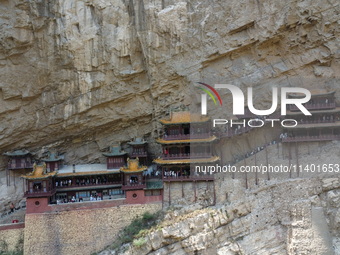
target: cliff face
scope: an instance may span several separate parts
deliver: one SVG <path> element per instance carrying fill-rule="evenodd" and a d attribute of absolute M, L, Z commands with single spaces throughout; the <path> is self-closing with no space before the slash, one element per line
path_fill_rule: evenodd
<path fill-rule="evenodd" d="M 226 255 L 253 254 L 283 255 L 287 254 L 340 255 L 339 225 L 340 221 L 339 212 L 340 187 L 339 178 L 326 178 L 324 179 L 275 181 L 251 190 L 245 190 L 241 181 L 228 179 L 223 183 L 232 199 L 215 207 L 190 212 L 183 210 L 175 210 L 167 215 L 167 220 L 163 222 L 155 229 L 146 233 L 140 240 L 143 245 L 134 245 L 128 246 L 125 252 L 117 252 L 109 250 L 102 251 L 99 255 L 120 254 L 128 255 L 161 254 L 194 254 L 207 255 L 211 254 Z"/>
<path fill-rule="evenodd" d="M 194 82 L 203 81 L 210 83 L 232 83 L 243 88 L 254 85 L 260 92 L 255 100 L 264 106 L 270 98 L 270 89 L 273 84 L 280 86 L 299 86 L 336 88 L 339 76 L 338 48 L 339 40 L 339 4 L 337 0 L 323 1 L 260 1 L 244 0 L 222 1 L 128 0 L 88 1 L 82 0 L 70 1 L 66 0 L 42 1 L 2 0 L 0 6 L 0 45 L 0 112 L 2 120 L 0 128 L 0 152 L 25 147 L 36 152 L 43 146 L 56 147 L 66 154 L 66 160 L 73 163 L 98 161 L 99 154 L 112 142 L 129 141 L 132 137 L 146 135 L 152 141 L 157 134 L 158 118 L 166 113 L 170 106 L 189 103 L 190 95 Z"/>

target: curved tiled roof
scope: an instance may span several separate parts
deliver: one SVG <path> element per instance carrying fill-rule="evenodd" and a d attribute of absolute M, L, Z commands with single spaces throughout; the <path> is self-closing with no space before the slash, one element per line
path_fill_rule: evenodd
<path fill-rule="evenodd" d="M 220 158 L 216 156 L 213 156 L 209 158 L 190 159 L 178 159 L 172 160 L 156 159 L 153 161 L 157 164 L 165 165 L 166 164 L 186 164 L 203 163 L 213 163 L 219 160 Z"/>
<path fill-rule="evenodd" d="M 165 140 L 160 138 L 156 140 L 157 143 L 164 144 L 170 144 L 187 143 L 206 143 L 215 141 L 218 138 L 214 135 L 207 138 L 192 139 L 174 140 Z"/>
<path fill-rule="evenodd" d="M 140 166 L 139 163 L 139 159 L 137 158 L 135 159 L 128 159 L 127 162 L 127 167 L 121 167 L 120 170 L 121 172 L 128 173 L 133 173 L 145 171 L 148 168 L 145 166 Z"/>
<path fill-rule="evenodd" d="M 45 179 L 49 177 L 55 176 L 57 172 L 53 171 L 55 172 L 46 173 L 46 166 L 45 164 L 41 165 L 38 165 L 34 164 L 33 167 L 33 172 L 29 174 L 21 176 L 26 179 Z"/>
<path fill-rule="evenodd" d="M 205 116 L 203 116 L 200 114 L 191 113 L 188 111 L 182 111 L 178 112 L 172 112 L 169 119 L 164 119 L 160 120 L 161 123 L 165 125 L 174 124 L 196 123 L 202 122 L 206 122 L 210 120 L 210 118 Z"/>

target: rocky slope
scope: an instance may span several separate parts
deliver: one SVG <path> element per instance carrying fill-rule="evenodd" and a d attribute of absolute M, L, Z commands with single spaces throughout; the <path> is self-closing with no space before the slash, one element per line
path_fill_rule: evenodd
<path fill-rule="evenodd" d="M 313 254 L 317 255 L 324 254 L 340 254 L 340 238 L 339 234 L 340 222 L 339 206 L 340 192 L 340 179 L 336 178 L 301 180 L 292 180 L 268 182 L 260 188 L 248 190 L 244 190 L 239 180 L 229 180 L 229 186 L 235 189 L 229 192 L 238 197 L 223 205 L 194 211 L 188 213 L 188 209 L 175 210 L 167 215 L 167 219 L 155 229 L 144 236 L 144 244 L 140 247 L 132 245 L 123 253 L 127 255 L 142 254 L 217 254 L 223 255 L 258 254 Z M 113 251 L 106 250 L 99 255 L 118 254 Z"/>

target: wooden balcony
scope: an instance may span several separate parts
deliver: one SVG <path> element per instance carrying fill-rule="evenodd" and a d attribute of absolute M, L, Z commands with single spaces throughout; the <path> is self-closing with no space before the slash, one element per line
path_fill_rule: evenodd
<path fill-rule="evenodd" d="M 325 141 L 340 140 L 340 135 L 334 135 L 330 134 L 330 135 L 309 136 L 303 136 L 287 137 L 282 139 L 282 142 L 302 142 L 319 141 Z"/>
<path fill-rule="evenodd" d="M 180 153 L 176 154 L 164 154 L 162 155 L 162 159 L 166 160 L 181 159 L 199 158 L 210 158 L 212 156 L 211 153 Z"/>
<path fill-rule="evenodd" d="M 31 163 L 10 163 L 8 164 L 8 168 L 9 170 L 24 169 L 31 169 L 33 168 L 33 164 Z"/>
<path fill-rule="evenodd" d="M 335 102 L 331 103 L 311 103 L 303 104 L 304 107 L 308 110 L 316 110 L 327 109 L 331 109 L 336 108 L 336 106 Z M 292 111 L 298 111 L 301 109 L 299 109 L 294 105 L 289 105 L 289 110 Z"/>
<path fill-rule="evenodd" d="M 146 188 L 146 184 L 145 183 L 143 184 L 137 183 L 139 184 L 127 184 L 122 186 L 122 190 L 138 190 Z"/>
<path fill-rule="evenodd" d="M 70 185 L 66 185 L 60 186 L 60 184 L 57 184 L 59 185 L 55 187 L 60 191 L 68 189 L 73 189 L 71 190 L 80 189 L 84 189 L 96 187 L 101 188 L 114 185 L 121 185 L 122 183 L 122 181 L 110 181 L 112 182 L 107 181 L 107 182 L 98 184 L 94 183 L 86 184 L 88 183 L 83 184 L 79 184 L 73 183 Z"/>
<path fill-rule="evenodd" d="M 196 139 L 200 139 L 209 138 L 210 136 L 210 132 L 208 132 L 206 133 L 189 134 L 185 134 L 169 135 L 164 135 L 163 138 L 165 140 L 183 140 Z"/>
<path fill-rule="evenodd" d="M 37 190 L 26 191 L 24 194 L 24 197 L 49 197 L 55 194 L 56 190 L 54 187 L 53 189 L 49 190 L 49 191 Z"/>
<path fill-rule="evenodd" d="M 206 175 L 194 176 L 190 175 L 188 176 L 164 176 L 163 179 L 164 182 L 185 182 L 202 181 L 214 181 L 214 176 L 212 175 Z"/>

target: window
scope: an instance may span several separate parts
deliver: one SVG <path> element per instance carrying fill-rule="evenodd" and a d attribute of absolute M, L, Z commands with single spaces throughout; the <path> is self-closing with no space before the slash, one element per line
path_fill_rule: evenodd
<path fill-rule="evenodd" d="M 81 197 L 82 198 L 90 197 L 90 192 L 88 191 L 80 191 L 82 192 L 78 192 L 77 191 L 76 196 L 77 199 Z"/>
<path fill-rule="evenodd" d="M 123 191 L 120 189 L 110 189 L 109 191 L 109 195 L 119 195 L 123 194 Z"/>

